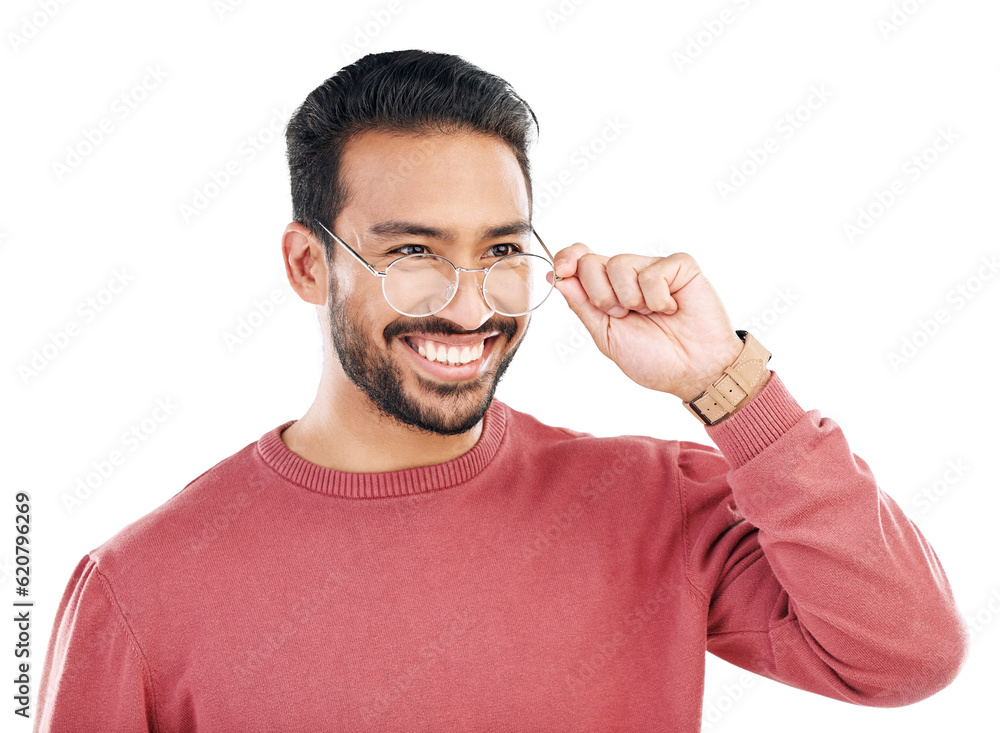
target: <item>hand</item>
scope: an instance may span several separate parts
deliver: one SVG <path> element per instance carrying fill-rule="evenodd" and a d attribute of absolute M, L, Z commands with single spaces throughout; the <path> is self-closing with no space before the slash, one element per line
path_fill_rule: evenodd
<path fill-rule="evenodd" d="M 644 387 L 676 395 L 686 402 L 696 397 L 722 376 L 724 370 L 735 362 L 743 346 L 731 325 L 720 299 L 692 257 L 685 253 L 675 253 L 663 258 L 621 253 L 611 257 L 595 254 L 585 244 L 577 243 L 556 252 L 554 259 L 558 279 L 555 286 L 591 334 L 600 351 L 617 364 L 628 377 Z"/>

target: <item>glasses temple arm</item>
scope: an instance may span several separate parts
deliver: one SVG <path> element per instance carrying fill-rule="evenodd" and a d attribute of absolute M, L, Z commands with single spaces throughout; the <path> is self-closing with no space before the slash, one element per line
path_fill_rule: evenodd
<path fill-rule="evenodd" d="M 537 232 L 533 227 L 532 232 L 541 245 L 544 250 L 549 257 L 553 264 L 554 269 L 554 257 L 549 250 Z M 555 277 L 557 281 L 564 278 L 556 275 Z"/>
<path fill-rule="evenodd" d="M 317 222 L 324 231 L 338 243 L 348 250 L 355 258 L 373 274 L 379 277 L 384 277 L 385 273 L 377 270 L 370 264 L 358 253 L 344 241 L 332 232 L 321 222 Z"/>

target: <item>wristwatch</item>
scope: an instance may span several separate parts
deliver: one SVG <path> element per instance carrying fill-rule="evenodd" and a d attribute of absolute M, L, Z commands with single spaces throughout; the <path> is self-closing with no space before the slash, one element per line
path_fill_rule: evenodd
<path fill-rule="evenodd" d="M 734 412 L 764 378 L 767 364 L 771 356 L 770 352 L 745 330 L 737 330 L 736 334 L 745 345 L 733 365 L 725 369 L 724 375 L 701 394 L 685 404 L 689 411 L 708 425 L 714 425 Z"/>

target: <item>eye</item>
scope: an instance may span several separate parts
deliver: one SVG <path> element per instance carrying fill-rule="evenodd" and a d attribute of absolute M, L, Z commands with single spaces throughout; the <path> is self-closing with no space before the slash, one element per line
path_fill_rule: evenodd
<path fill-rule="evenodd" d="M 403 255 L 420 254 L 427 254 L 427 251 L 403 251 L 413 248 L 420 250 L 427 250 L 426 246 L 415 244 L 407 244 L 390 251 L 388 254 L 399 254 Z"/>
<path fill-rule="evenodd" d="M 510 243 L 494 245 L 490 250 L 495 250 L 498 248 L 507 248 L 507 251 L 504 251 L 495 255 L 497 257 L 502 257 L 521 252 L 523 251 L 519 245 Z"/>

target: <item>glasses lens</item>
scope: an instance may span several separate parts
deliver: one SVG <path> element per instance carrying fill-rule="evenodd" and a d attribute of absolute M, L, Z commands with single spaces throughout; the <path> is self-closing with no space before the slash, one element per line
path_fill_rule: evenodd
<path fill-rule="evenodd" d="M 457 273 L 453 266 L 444 258 L 434 255 L 410 255 L 394 261 L 387 269 L 383 284 L 383 291 L 386 299 L 391 306 L 401 313 L 416 317 L 429 315 L 441 310 L 448 302 L 457 284 Z"/>
<path fill-rule="evenodd" d="M 536 308 L 544 302 L 554 287 L 547 278 L 548 273 L 553 273 L 552 264 L 546 259 L 538 255 L 528 254 L 514 254 L 498 260 L 489 271 L 483 286 L 485 298 L 490 307 L 498 313 L 511 316 L 522 315 Z"/>

